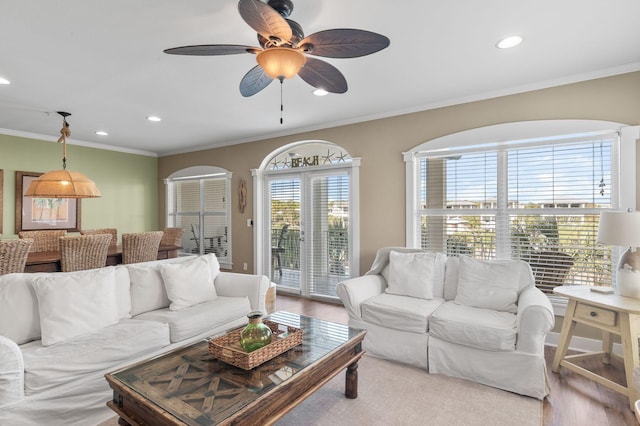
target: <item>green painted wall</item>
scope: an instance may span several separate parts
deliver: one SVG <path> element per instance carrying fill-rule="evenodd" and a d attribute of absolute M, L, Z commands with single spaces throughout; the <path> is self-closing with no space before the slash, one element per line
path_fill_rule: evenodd
<path fill-rule="evenodd" d="M 81 228 L 86 229 L 108 227 L 117 227 L 119 236 L 123 233 L 148 231 L 158 229 L 158 193 L 157 158 L 67 144 L 67 168 L 72 171 L 82 172 L 95 182 L 102 194 L 101 198 L 81 200 Z M 44 172 L 62 168 L 62 145 L 53 142 L 0 134 L 0 167 L 4 172 L 2 234 L 3 239 L 15 237 L 15 171 Z"/>

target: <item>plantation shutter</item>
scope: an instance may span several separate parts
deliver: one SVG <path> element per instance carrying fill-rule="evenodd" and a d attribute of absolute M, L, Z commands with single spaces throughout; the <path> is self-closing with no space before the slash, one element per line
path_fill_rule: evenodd
<path fill-rule="evenodd" d="M 498 148 L 461 150 L 457 154 L 448 156 L 424 154 L 419 160 L 418 204 L 417 209 L 421 224 L 420 241 L 424 249 L 445 252 L 449 255 L 465 255 L 486 259 L 518 258 L 527 261 L 532 267 L 538 288 L 549 294 L 554 287 L 565 284 L 611 285 L 611 247 L 596 245 L 597 230 L 600 211 L 617 207 L 617 133 L 592 139 L 540 141 L 536 143 L 505 145 Z"/>

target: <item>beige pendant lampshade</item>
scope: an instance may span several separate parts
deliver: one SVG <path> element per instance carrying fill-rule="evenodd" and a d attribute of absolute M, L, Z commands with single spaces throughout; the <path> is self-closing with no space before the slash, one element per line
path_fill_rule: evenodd
<path fill-rule="evenodd" d="M 44 174 L 32 181 L 24 196 L 30 196 L 38 198 L 95 198 L 101 196 L 100 192 L 93 181 L 80 172 L 74 172 L 66 170 L 55 170 Z"/>
<path fill-rule="evenodd" d="M 258 53 L 256 60 L 268 76 L 275 79 L 288 79 L 295 76 L 306 61 L 304 54 L 297 50 L 286 47 L 272 47 Z"/>
<path fill-rule="evenodd" d="M 63 170 L 56 170 L 45 173 L 32 181 L 24 195 L 39 198 L 95 198 L 101 196 L 100 192 L 93 181 L 80 172 L 74 172 L 66 170 L 66 138 L 70 136 L 70 131 L 66 118 L 71 113 L 62 112 L 58 112 L 63 118 L 63 126 L 60 131 L 61 135 L 57 142 L 63 143 Z"/>

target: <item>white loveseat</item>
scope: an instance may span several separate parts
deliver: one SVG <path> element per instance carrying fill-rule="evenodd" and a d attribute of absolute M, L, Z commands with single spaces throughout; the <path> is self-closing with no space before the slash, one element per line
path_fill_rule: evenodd
<path fill-rule="evenodd" d="M 265 295 L 270 284 L 266 276 L 221 272 L 214 254 L 194 256 L 66 273 L 9 274 L 0 277 L 0 425 L 95 425 L 115 415 L 105 404 L 112 398 L 112 392 L 104 378 L 104 374 L 131 363 L 246 324 L 248 313 L 253 310 L 265 311 Z"/>
<path fill-rule="evenodd" d="M 530 266 L 524 261 L 482 261 L 465 257 L 447 257 L 440 253 L 429 253 L 415 249 L 387 247 L 379 250 L 370 271 L 364 275 L 338 284 L 337 293 L 349 314 L 349 326 L 368 330 L 363 346 L 369 354 L 421 367 L 434 374 L 441 374 L 470 380 L 520 394 L 542 399 L 549 393 L 544 356 L 545 335 L 554 327 L 554 315 L 550 301 L 535 285 Z"/>

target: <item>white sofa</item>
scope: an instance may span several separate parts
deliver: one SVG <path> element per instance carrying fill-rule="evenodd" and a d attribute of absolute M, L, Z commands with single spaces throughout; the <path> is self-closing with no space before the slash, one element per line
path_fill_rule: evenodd
<path fill-rule="evenodd" d="M 115 415 L 105 404 L 112 398 L 112 392 L 104 378 L 104 374 L 131 363 L 246 324 L 248 312 L 255 310 L 265 312 L 265 295 L 271 282 L 264 276 L 221 272 L 214 254 L 194 256 L 66 273 L 9 274 L 0 277 L 0 425 L 96 425 Z"/>
<path fill-rule="evenodd" d="M 415 249 L 387 247 L 379 250 L 370 271 L 363 276 L 339 283 L 336 291 L 349 313 L 349 326 L 368 330 L 363 345 L 369 354 L 421 367 L 434 374 L 441 374 L 470 380 L 520 394 L 542 399 L 549 393 L 544 356 L 544 344 L 546 335 L 554 326 L 554 313 L 549 299 L 535 286 L 531 268 L 524 261 L 482 261 L 465 257 L 448 257 L 439 253 L 429 253 Z"/>

